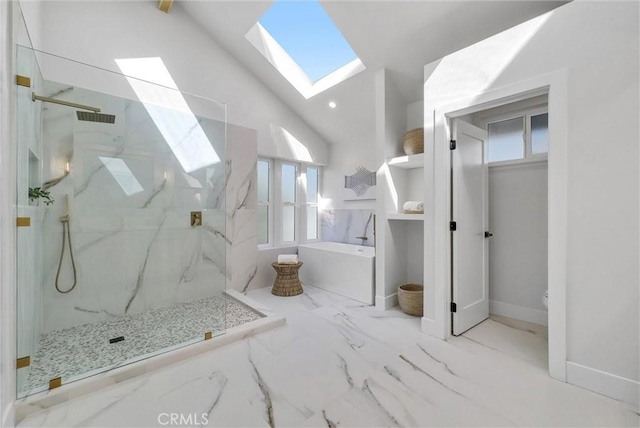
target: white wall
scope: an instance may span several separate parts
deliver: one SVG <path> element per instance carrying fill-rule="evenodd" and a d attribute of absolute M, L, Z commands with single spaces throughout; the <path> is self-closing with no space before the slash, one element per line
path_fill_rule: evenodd
<path fill-rule="evenodd" d="M 640 375 L 639 310 L 639 138 L 639 11 L 637 2 L 598 2 L 574 1 L 551 12 L 449 56 L 425 67 L 425 124 L 436 107 L 559 70 L 566 70 L 568 78 L 567 96 L 568 108 L 568 160 L 565 171 L 567 183 L 567 304 L 567 360 L 602 376 L 617 377 L 618 398 L 637 401 Z M 585 381 L 569 375 L 567 381 L 587 386 Z M 426 298 L 433 297 L 434 284 L 430 284 Z M 616 391 L 600 390 L 608 395 L 616 395 Z"/>
<path fill-rule="evenodd" d="M 188 17 L 177 2 L 168 15 L 158 10 L 155 2 L 145 1 L 110 2 L 104 1 L 79 2 L 75 1 L 57 1 L 53 2 L 23 2 L 23 9 L 30 33 L 39 34 L 34 39 L 34 48 L 114 71 L 119 71 L 114 60 L 128 58 L 161 57 L 163 61 L 181 91 L 195 94 L 227 104 L 227 122 L 258 130 L 258 151 L 260 155 L 325 164 L 329 161 L 329 151 L 326 142 L 254 76 Z M 293 139 L 284 137 L 282 127 L 306 147 L 301 149 Z M 47 79 L 49 71 L 45 69 L 43 73 Z"/>
<path fill-rule="evenodd" d="M 353 141 L 343 144 L 335 144 L 331 146 L 329 164 L 323 169 L 322 188 L 322 207 L 329 209 L 375 209 L 375 199 L 354 201 L 344 200 L 343 192 L 345 175 L 351 175 L 355 173 L 357 167 L 363 166 L 370 171 L 377 171 L 379 164 L 376 157 L 375 141 L 360 140 L 358 141 Z"/>
<path fill-rule="evenodd" d="M 507 316 L 547 326 L 547 311 L 542 302 L 542 297 L 547 288 L 547 162 L 535 162 L 515 165 L 489 167 L 489 230 L 494 234 L 489 243 L 489 288 L 491 313 Z"/>
<path fill-rule="evenodd" d="M 414 128 L 423 127 L 424 123 L 424 103 L 422 100 L 417 102 L 409 104 L 407 107 L 407 130 L 414 129 Z"/>
<path fill-rule="evenodd" d="M 0 1 L 0 159 L 0 180 L 3 184 L 0 188 L 0 335 L 0 403 L 0 427 L 13 427 L 13 402 L 15 398 L 15 328 L 14 319 L 15 311 L 14 280 L 14 240 L 15 220 L 13 215 L 15 174 L 12 148 L 10 143 L 13 139 L 13 125 L 14 121 L 13 110 L 14 97 L 13 72 L 14 57 L 13 40 L 13 10 L 11 2 Z"/>
<path fill-rule="evenodd" d="M 383 167 L 379 169 L 377 176 L 377 190 L 376 211 L 377 215 L 376 236 L 376 307 L 384 309 L 397 304 L 397 286 L 407 282 L 408 267 L 407 260 L 407 228 L 404 222 L 386 220 L 386 214 L 399 212 L 402 203 L 407 200 L 407 171 L 387 166 L 385 160 L 402 154 L 401 140 L 407 126 L 407 113 L 406 104 L 400 95 L 385 69 L 381 69 L 376 74 L 376 146 L 377 156 Z"/>

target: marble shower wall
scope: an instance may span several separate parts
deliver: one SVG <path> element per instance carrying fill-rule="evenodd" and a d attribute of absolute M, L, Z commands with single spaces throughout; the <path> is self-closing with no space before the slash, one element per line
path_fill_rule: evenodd
<path fill-rule="evenodd" d="M 375 211 L 372 209 L 324 209 L 320 211 L 321 221 L 321 235 L 323 241 L 337 242 L 369 246 L 375 246 L 374 231 L 374 215 Z M 357 237 L 368 237 L 364 241 Z"/>
<path fill-rule="evenodd" d="M 103 112 L 116 115 L 115 125 L 77 121 L 74 109 L 47 103 L 44 114 L 44 136 L 45 180 L 62 175 L 65 161 L 71 161 L 71 173 L 50 190 L 55 203 L 43 212 L 43 327 L 46 332 L 218 295 L 224 292 L 227 272 L 225 256 L 230 239 L 226 224 L 225 178 L 228 174 L 225 159 L 225 123 L 198 118 L 198 125 L 211 143 L 221 161 L 187 174 L 175 156 L 142 103 L 47 82 L 46 95 L 101 107 Z M 77 286 L 68 294 L 57 293 L 55 285 L 63 233 L 60 217 L 68 212 L 77 272 Z M 65 291 L 73 284 L 73 274 L 67 246 L 59 276 L 59 287 Z M 190 221 L 191 211 L 202 211 L 203 226 L 192 227 Z M 185 115 L 168 113 L 167 121 L 180 121 Z"/>
<path fill-rule="evenodd" d="M 227 217 L 226 221 L 228 242 L 227 263 L 228 280 L 227 287 L 245 294 L 251 287 L 252 279 L 256 276 L 258 261 L 256 208 L 257 204 L 257 131 L 235 125 L 229 124 L 227 128 L 227 154 L 228 172 L 226 196 L 227 200 Z"/>

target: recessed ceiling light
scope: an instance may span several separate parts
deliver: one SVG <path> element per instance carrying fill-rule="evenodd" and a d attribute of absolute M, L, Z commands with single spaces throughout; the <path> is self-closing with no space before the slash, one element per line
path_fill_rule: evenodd
<path fill-rule="evenodd" d="M 337 105 L 334 101 L 330 101 L 328 104 L 330 108 L 335 109 Z"/>

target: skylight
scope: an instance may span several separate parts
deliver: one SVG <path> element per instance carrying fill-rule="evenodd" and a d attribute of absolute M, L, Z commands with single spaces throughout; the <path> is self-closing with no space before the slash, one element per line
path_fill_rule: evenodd
<path fill-rule="evenodd" d="M 364 70 L 364 66 L 353 50 L 318 1 L 296 1 L 276 0 L 274 3 L 245 36 L 253 45 L 305 98 L 309 98 L 335 85 Z"/>
<path fill-rule="evenodd" d="M 305 72 L 310 79 L 315 82 L 350 62 L 358 58 L 355 53 L 319 3 L 315 1 L 276 1 L 258 21 L 291 57 Z"/>

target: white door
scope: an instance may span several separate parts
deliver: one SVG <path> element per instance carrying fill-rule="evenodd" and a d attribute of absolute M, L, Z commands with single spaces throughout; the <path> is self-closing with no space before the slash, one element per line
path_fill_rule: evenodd
<path fill-rule="evenodd" d="M 488 229 L 488 170 L 485 156 L 487 132 L 458 119 L 453 120 L 453 138 L 456 148 L 451 150 L 452 170 L 452 222 L 455 222 L 455 231 L 451 231 L 452 239 L 452 334 L 458 335 L 488 318 L 489 314 L 488 273 L 488 239 L 484 236 Z"/>

